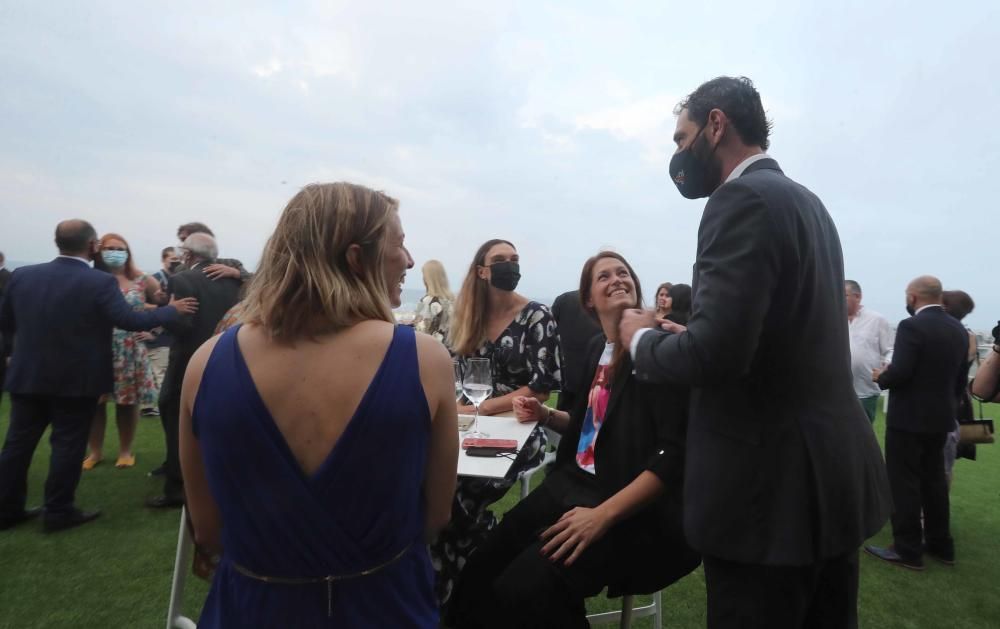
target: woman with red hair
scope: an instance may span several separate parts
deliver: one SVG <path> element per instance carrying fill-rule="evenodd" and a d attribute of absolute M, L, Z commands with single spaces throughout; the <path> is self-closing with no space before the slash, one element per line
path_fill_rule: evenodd
<path fill-rule="evenodd" d="M 114 391 L 110 392 L 116 405 L 116 419 L 119 435 L 119 453 L 115 466 L 119 468 L 133 467 L 136 461 L 131 447 L 135 436 L 139 407 L 156 406 L 156 387 L 144 340 L 151 337 L 145 332 L 129 332 L 115 327 L 112 337 L 114 376 Z M 117 279 L 120 289 L 127 302 L 136 310 L 156 307 L 155 294 L 160 288 L 158 281 L 137 269 L 129 245 L 122 236 L 110 232 L 100 239 L 101 252 L 95 261 L 95 267 L 111 274 Z M 106 402 L 112 399 L 106 396 L 99 403 L 91 429 L 89 444 L 90 453 L 83 462 L 83 470 L 89 470 L 101 462 L 106 422 Z"/>

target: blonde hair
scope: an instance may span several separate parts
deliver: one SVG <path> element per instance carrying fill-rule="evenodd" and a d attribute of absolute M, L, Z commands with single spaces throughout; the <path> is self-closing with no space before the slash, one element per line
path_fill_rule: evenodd
<path fill-rule="evenodd" d="M 449 300 L 454 302 L 455 297 L 449 287 L 447 276 L 443 265 L 440 261 L 432 259 L 427 261 L 422 268 L 422 274 L 428 295 Z"/>
<path fill-rule="evenodd" d="M 354 184 L 340 182 L 307 185 L 289 201 L 265 247 L 259 268 L 255 274 L 245 300 L 244 321 L 264 327 L 274 339 L 288 342 L 336 331 L 363 320 L 379 320 L 394 322 L 390 306 L 388 288 L 382 271 L 387 226 L 398 207 L 398 201 L 383 193 Z M 354 271 L 348 263 L 348 248 L 355 244 L 360 246 L 360 270 Z"/>
<path fill-rule="evenodd" d="M 467 356 L 476 351 L 487 338 L 489 284 L 478 277 L 478 266 L 486 266 L 486 256 L 490 249 L 499 244 L 506 244 L 516 249 L 511 242 L 500 239 L 493 239 L 484 243 L 477 251 L 467 273 L 456 301 L 454 315 L 450 332 L 450 345 L 458 355 Z"/>

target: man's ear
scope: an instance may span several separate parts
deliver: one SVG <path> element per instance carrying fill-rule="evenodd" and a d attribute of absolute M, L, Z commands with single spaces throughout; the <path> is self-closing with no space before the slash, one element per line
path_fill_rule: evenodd
<path fill-rule="evenodd" d="M 360 244 L 352 244 L 347 248 L 346 255 L 346 259 L 349 267 L 355 274 L 359 276 L 363 274 L 363 266 L 361 262 L 361 257 L 362 253 Z"/>

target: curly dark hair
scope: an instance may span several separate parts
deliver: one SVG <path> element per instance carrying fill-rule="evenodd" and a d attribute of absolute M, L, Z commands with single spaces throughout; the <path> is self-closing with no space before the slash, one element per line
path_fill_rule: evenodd
<path fill-rule="evenodd" d="M 674 110 L 676 116 L 686 109 L 691 120 L 700 126 L 707 123 L 709 113 L 715 108 L 724 112 L 745 144 L 760 147 L 766 151 L 769 146 L 769 135 L 773 124 L 767 117 L 761 101 L 760 95 L 748 77 L 719 77 L 704 83 L 677 105 Z"/>

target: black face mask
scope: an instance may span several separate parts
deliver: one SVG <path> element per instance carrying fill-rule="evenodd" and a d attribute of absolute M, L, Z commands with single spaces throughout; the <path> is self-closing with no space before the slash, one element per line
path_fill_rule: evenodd
<path fill-rule="evenodd" d="M 494 263 L 488 267 L 491 272 L 490 282 L 492 286 L 500 290 L 509 291 L 514 291 L 518 284 L 521 276 L 519 272 L 519 262 L 506 261 Z"/>
<path fill-rule="evenodd" d="M 916 312 L 914 306 L 908 303 L 907 302 L 906 309 L 907 313 L 911 316 L 915 316 Z"/>
<path fill-rule="evenodd" d="M 689 199 L 695 199 L 710 196 L 718 186 L 721 176 L 721 166 L 712 158 L 718 145 L 705 155 L 699 155 L 705 151 L 696 151 L 699 139 L 703 139 L 704 125 L 694 140 L 688 147 L 674 154 L 670 161 L 669 172 L 672 179 L 682 196 Z"/>
<path fill-rule="evenodd" d="M 175 274 L 182 265 L 181 261 L 177 260 L 172 262 L 168 265 L 168 273 Z"/>

